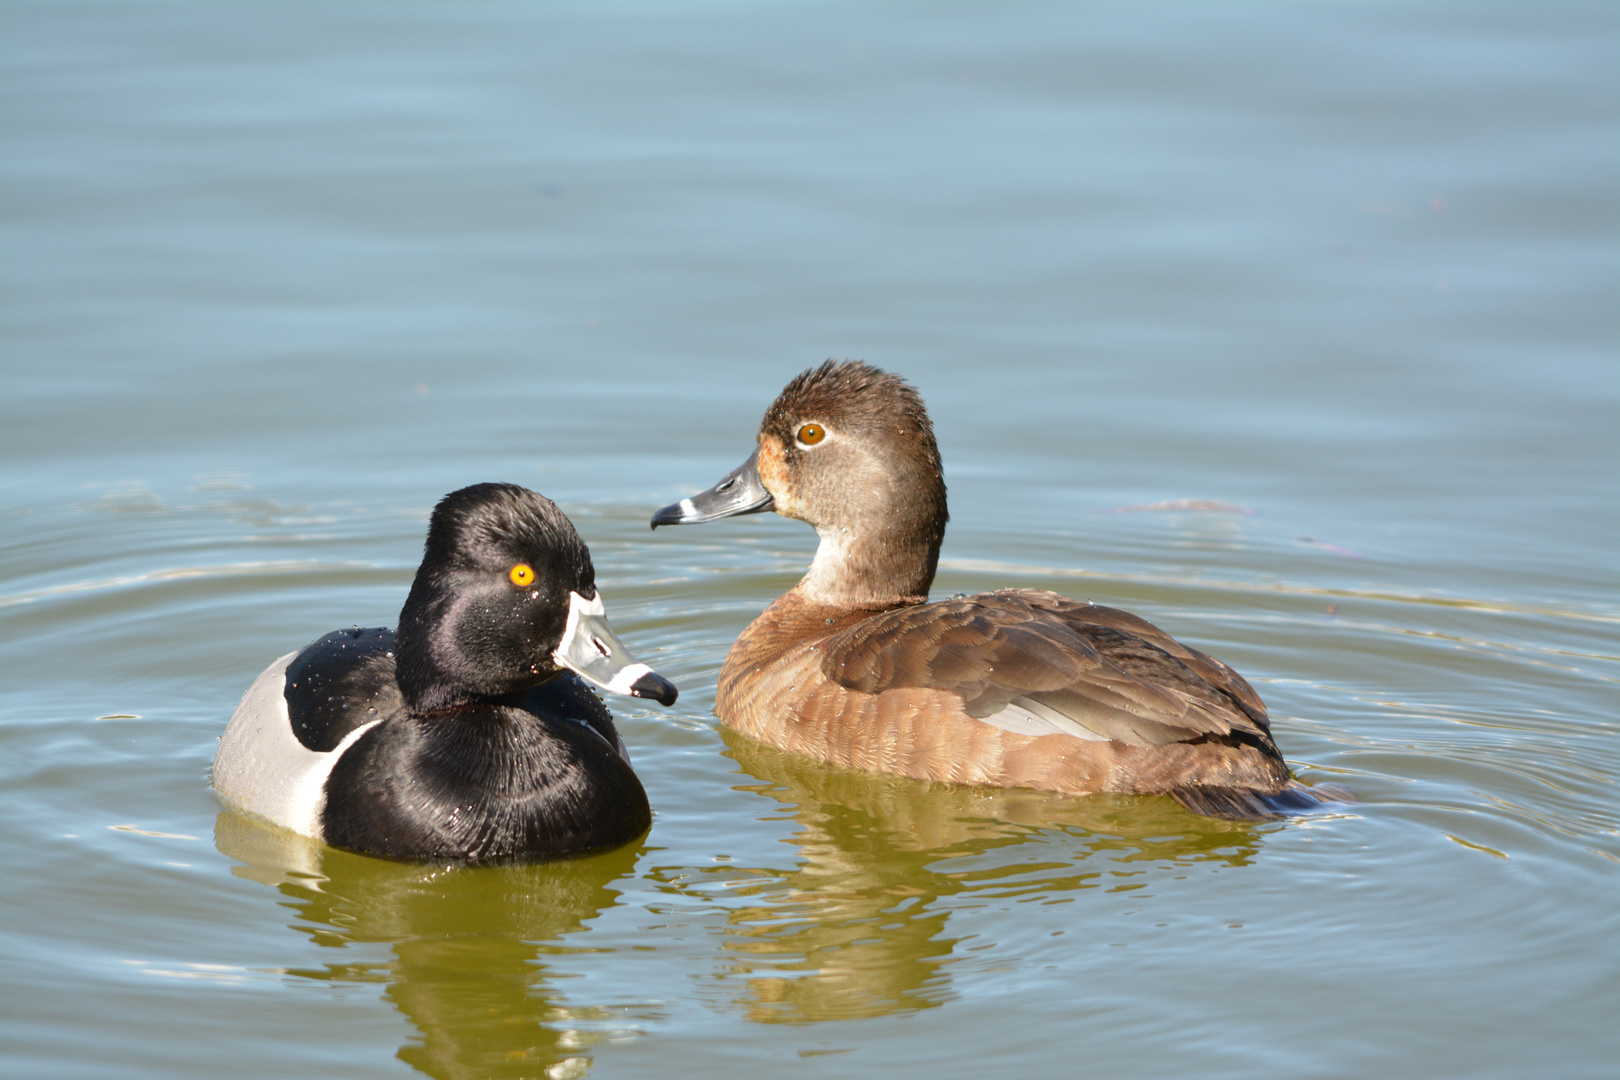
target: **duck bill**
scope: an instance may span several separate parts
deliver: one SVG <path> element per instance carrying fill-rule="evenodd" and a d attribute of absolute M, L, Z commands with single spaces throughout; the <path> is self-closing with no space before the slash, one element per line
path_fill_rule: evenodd
<path fill-rule="evenodd" d="M 654 514 L 651 524 L 654 529 L 661 525 L 702 523 L 722 518 L 763 512 L 775 509 L 773 497 L 763 484 L 758 471 L 758 449 L 746 461 L 705 492 L 662 508 Z"/>
<path fill-rule="evenodd" d="M 561 642 L 552 656 L 556 662 L 606 690 L 630 696 L 655 700 L 666 707 L 674 703 L 678 692 L 673 684 L 635 659 L 609 626 L 600 590 L 592 600 L 586 600 L 577 593 L 570 592 L 569 614 Z"/>

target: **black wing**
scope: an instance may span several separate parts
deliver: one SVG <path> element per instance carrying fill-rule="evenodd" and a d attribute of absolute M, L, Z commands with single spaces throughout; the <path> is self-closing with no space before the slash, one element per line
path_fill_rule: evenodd
<path fill-rule="evenodd" d="M 374 721 L 404 713 L 404 701 L 395 679 L 394 632 L 387 628 L 357 628 L 331 632 L 303 649 L 286 670 L 285 694 L 292 730 L 302 745 L 315 752 L 331 752 L 352 730 Z"/>

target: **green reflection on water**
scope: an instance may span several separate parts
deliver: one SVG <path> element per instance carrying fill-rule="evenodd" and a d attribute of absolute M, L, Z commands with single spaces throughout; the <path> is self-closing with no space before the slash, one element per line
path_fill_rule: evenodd
<path fill-rule="evenodd" d="M 1140 889 L 1141 864 L 1250 863 L 1265 827 L 1197 818 L 1166 800 L 1132 797 L 1066 798 L 1028 791 L 946 786 L 838 769 L 724 733 L 727 752 L 753 780 L 735 787 L 770 800 L 757 817 L 792 823 L 793 865 L 748 867 L 718 855 L 697 866 L 654 866 L 644 876 L 682 917 L 713 915 L 723 929 L 702 985 L 719 988 L 718 1008 L 759 1023 L 798 1024 L 877 1017 L 935 1007 L 953 999 L 952 970 L 974 948 L 949 923 L 963 907 L 1013 900 L 1055 901 L 1084 889 Z M 566 1001 L 544 957 L 574 951 L 559 943 L 617 902 L 641 852 L 632 847 L 582 859 L 532 865 L 457 867 L 389 862 L 339 851 L 227 811 L 216 818 L 216 844 L 240 864 L 232 873 L 277 889 L 297 916 L 291 927 L 322 947 L 385 944 L 387 958 L 340 960 L 285 972 L 296 979 L 377 985 L 417 1032 L 397 1055 L 422 1073 L 438 1078 L 580 1076 L 590 1070 L 592 1049 L 611 1035 L 615 1010 Z M 677 949 L 705 941 L 701 927 L 690 927 Z"/>
<path fill-rule="evenodd" d="M 233 873 L 279 889 L 299 916 L 292 927 L 320 945 L 340 948 L 361 943 L 385 943 L 393 955 L 385 962 L 341 962 L 287 971 L 290 976 L 320 981 L 385 983 L 387 998 L 419 1032 L 397 1055 L 425 1075 L 448 1080 L 467 1078 L 574 1077 L 589 1070 L 589 1050 L 608 1036 L 601 1025 L 613 1018 L 606 1010 L 567 1005 L 552 984 L 542 955 L 564 951 L 555 940 L 578 931 L 620 897 L 612 883 L 633 871 L 638 852 L 635 845 L 588 858 L 530 865 L 459 867 L 389 862 L 337 850 L 226 811 L 216 820 L 216 843 L 223 853 L 242 862 Z"/>
<path fill-rule="evenodd" d="M 1018 896 L 1057 895 L 1103 886 L 1137 888 L 1119 880 L 1121 863 L 1214 860 L 1237 867 L 1249 863 L 1263 833 L 1253 825 L 1196 818 L 1165 799 L 1095 797 L 1067 798 L 1029 791 L 924 784 L 903 778 L 838 769 L 724 732 L 729 756 L 761 783 L 736 786 L 777 801 L 798 827 L 792 839 L 800 861 L 791 871 L 735 867 L 665 868 L 650 871 L 666 888 L 689 894 L 717 890 L 729 909 L 718 978 L 743 987 L 729 996 L 749 1020 L 766 1023 L 803 1023 L 871 1017 L 938 1006 L 952 998 L 950 966 L 961 951 L 947 924 L 963 896 L 990 901 Z M 1044 845 L 1009 858 L 1005 848 Z"/>

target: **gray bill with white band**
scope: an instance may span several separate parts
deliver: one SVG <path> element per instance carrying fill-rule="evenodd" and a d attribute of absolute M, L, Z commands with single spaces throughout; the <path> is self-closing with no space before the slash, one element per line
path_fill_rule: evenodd
<path fill-rule="evenodd" d="M 557 663 L 574 671 L 593 683 L 615 693 L 655 700 L 666 706 L 673 704 L 678 694 L 674 685 L 634 658 L 612 630 L 607 620 L 602 595 L 599 590 L 594 598 L 588 600 L 571 591 L 568 620 L 560 643 L 553 655 Z"/>

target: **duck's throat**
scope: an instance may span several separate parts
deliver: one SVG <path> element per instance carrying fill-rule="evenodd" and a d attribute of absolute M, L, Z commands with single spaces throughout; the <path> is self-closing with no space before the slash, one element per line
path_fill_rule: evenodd
<path fill-rule="evenodd" d="M 805 600 L 837 607 L 884 607 L 925 601 L 937 567 L 939 539 L 921 540 L 892 533 L 858 533 L 848 528 L 829 526 L 818 529 L 820 543 L 809 570 L 795 589 Z"/>

